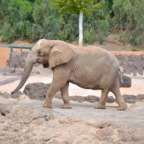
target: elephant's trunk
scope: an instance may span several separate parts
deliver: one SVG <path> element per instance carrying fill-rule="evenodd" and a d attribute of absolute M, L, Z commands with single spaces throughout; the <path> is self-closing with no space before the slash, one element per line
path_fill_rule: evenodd
<path fill-rule="evenodd" d="M 13 94 L 20 90 L 25 83 L 29 76 L 32 70 L 34 63 L 33 61 L 27 61 L 25 67 L 24 68 L 24 72 L 21 80 L 19 84 L 14 91 L 11 92 L 11 94 Z"/>

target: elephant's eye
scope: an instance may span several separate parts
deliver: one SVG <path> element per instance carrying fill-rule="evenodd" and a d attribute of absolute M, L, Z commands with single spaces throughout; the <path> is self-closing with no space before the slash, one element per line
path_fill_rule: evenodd
<path fill-rule="evenodd" d="M 38 55 L 41 55 L 41 51 L 39 49 L 38 51 Z"/>

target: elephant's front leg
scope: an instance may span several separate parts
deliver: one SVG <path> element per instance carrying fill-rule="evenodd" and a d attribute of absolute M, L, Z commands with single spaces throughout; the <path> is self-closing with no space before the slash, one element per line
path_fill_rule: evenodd
<path fill-rule="evenodd" d="M 53 81 L 46 95 L 45 103 L 44 103 L 43 107 L 48 108 L 52 108 L 52 101 L 53 97 L 58 90 L 59 92 L 59 90 L 61 86 L 62 85 Z"/>
<path fill-rule="evenodd" d="M 62 107 L 62 108 L 67 109 L 71 109 L 72 108 L 70 104 L 69 94 L 68 91 L 69 83 L 67 82 L 64 87 L 60 89 L 62 97 L 64 103 Z"/>
<path fill-rule="evenodd" d="M 70 74 L 70 73 L 69 71 L 71 70 L 68 70 L 63 66 L 58 66 L 60 67 L 56 67 L 53 71 L 53 80 L 48 91 L 46 95 L 46 99 L 44 104 L 43 106 L 48 108 L 52 108 L 52 101 L 53 97 L 55 94 L 57 92 L 66 85 L 67 82 Z"/>

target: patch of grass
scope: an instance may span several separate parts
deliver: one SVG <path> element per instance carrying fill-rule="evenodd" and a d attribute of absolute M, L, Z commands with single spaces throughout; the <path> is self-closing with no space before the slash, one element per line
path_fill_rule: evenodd
<path fill-rule="evenodd" d="M 135 48 L 133 48 L 132 51 L 141 51 L 139 49 Z"/>

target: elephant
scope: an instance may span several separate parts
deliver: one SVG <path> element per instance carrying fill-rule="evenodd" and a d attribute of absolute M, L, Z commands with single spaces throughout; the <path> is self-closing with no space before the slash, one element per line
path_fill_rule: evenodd
<path fill-rule="evenodd" d="M 115 56 L 106 50 L 95 46 L 87 46 L 85 47 L 69 44 L 63 41 L 57 40 L 52 40 L 40 39 L 34 46 L 28 56 L 26 62 L 24 69 L 24 73 L 18 85 L 14 91 L 12 91 L 12 94 L 16 93 L 24 85 L 30 74 L 34 64 L 37 63 L 43 64 L 43 68 L 50 67 L 53 73 L 53 77 L 51 85 L 46 94 L 45 102 L 43 106 L 48 108 L 52 108 L 52 100 L 56 92 L 60 91 L 61 93 L 62 99 L 64 103 L 61 108 L 69 109 L 72 108 L 70 102 L 68 88 L 70 83 L 76 84 L 80 87 L 87 89 L 97 90 L 101 90 L 101 96 L 99 102 L 93 108 L 100 109 L 106 109 L 106 100 L 109 92 L 112 92 L 116 98 L 118 105 L 118 110 L 126 110 L 127 106 L 123 97 L 121 96 L 118 76 L 120 75 L 120 67 L 118 61 Z"/>

